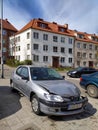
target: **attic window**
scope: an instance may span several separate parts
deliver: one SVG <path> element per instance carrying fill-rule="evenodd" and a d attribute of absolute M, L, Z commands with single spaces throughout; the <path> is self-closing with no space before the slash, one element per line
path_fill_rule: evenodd
<path fill-rule="evenodd" d="M 94 37 L 92 37 L 92 40 L 98 42 L 98 38 Z"/>
<path fill-rule="evenodd" d="M 61 32 L 65 32 L 67 30 L 65 28 L 61 27 L 59 27 L 59 31 Z"/>
<path fill-rule="evenodd" d="M 47 28 L 47 24 L 39 22 L 38 25 L 39 27 L 43 28 Z"/>
<path fill-rule="evenodd" d="M 84 37 L 84 35 L 80 34 L 78 34 L 78 38 L 83 39 Z"/>

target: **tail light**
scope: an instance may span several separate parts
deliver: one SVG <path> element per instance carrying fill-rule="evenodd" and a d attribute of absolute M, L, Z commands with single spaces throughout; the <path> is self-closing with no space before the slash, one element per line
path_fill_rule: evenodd
<path fill-rule="evenodd" d="M 82 81 L 82 77 L 80 77 L 80 81 Z"/>

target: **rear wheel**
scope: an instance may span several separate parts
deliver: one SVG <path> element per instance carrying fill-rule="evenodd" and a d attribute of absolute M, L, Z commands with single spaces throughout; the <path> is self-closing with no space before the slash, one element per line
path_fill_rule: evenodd
<path fill-rule="evenodd" d="M 42 114 L 41 113 L 40 109 L 40 105 L 38 97 L 35 95 L 33 96 L 32 97 L 31 104 L 33 112 L 38 115 Z"/>
<path fill-rule="evenodd" d="M 94 85 L 88 85 L 87 88 L 87 92 L 89 95 L 90 96 L 95 98 L 98 97 L 98 88 Z"/>

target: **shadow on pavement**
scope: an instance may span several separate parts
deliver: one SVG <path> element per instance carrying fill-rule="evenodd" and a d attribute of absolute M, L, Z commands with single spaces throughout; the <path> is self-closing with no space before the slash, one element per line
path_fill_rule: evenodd
<path fill-rule="evenodd" d="M 51 120 L 58 121 L 67 121 L 74 120 L 78 120 L 90 117 L 92 118 L 93 116 L 97 111 L 97 109 L 93 107 L 89 102 L 88 104 L 85 111 L 82 113 L 74 115 L 66 116 L 49 116 L 50 121 Z"/>
<path fill-rule="evenodd" d="M 6 117 L 11 115 L 21 109 L 22 106 L 21 105 L 19 99 L 20 101 L 20 97 L 19 94 L 14 92 L 15 93 L 12 93 L 12 89 L 8 86 L 0 86 L 0 119 L 2 119 Z"/>

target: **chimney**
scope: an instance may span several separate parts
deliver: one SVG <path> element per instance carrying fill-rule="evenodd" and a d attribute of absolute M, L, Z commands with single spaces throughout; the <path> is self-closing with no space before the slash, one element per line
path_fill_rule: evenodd
<path fill-rule="evenodd" d="M 64 24 L 64 27 L 68 29 L 68 24 Z"/>
<path fill-rule="evenodd" d="M 6 21 L 8 21 L 7 17 L 5 20 Z"/>

